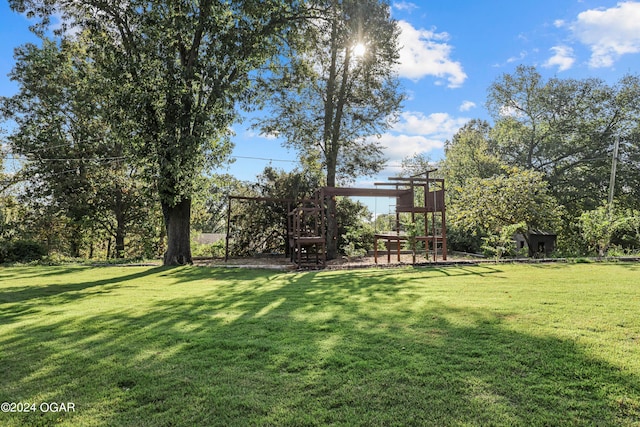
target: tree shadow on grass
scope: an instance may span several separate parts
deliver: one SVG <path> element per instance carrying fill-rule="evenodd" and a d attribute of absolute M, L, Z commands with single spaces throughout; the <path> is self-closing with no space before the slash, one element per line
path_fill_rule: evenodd
<path fill-rule="evenodd" d="M 638 373 L 626 372 L 595 357 L 572 341 L 521 333 L 508 328 L 508 314 L 443 304 L 429 297 L 429 290 L 408 289 L 407 276 L 394 271 L 282 274 L 201 269 L 193 272 L 201 288 L 193 296 L 187 285 L 181 298 L 149 302 L 149 311 L 139 315 L 124 309 L 93 314 L 73 322 L 55 321 L 29 324 L 9 337 L 0 337 L 0 374 L 3 379 L 0 401 L 74 401 L 78 412 L 62 414 L 1 414 L 9 425 L 89 424 L 94 425 L 370 425 L 631 425 L 640 422 L 640 384 Z M 188 268 L 164 273 L 184 284 L 190 284 Z"/>
<path fill-rule="evenodd" d="M 430 271 L 435 271 L 439 272 L 443 275 L 448 276 L 459 276 L 470 275 L 484 277 L 491 274 L 496 274 L 502 272 L 500 269 L 486 264 L 478 264 L 471 267 L 467 267 L 459 265 L 455 265 L 444 267 L 425 267 Z"/>
<path fill-rule="evenodd" d="M 47 267 L 47 271 L 43 271 L 43 267 L 39 266 L 27 267 L 18 267 L 4 266 L 0 265 L 0 280 L 6 283 L 7 282 L 13 280 L 18 280 L 22 281 L 29 278 L 40 277 L 45 277 L 69 274 L 70 273 L 76 272 L 81 268 L 76 266 L 64 267 Z"/>
<path fill-rule="evenodd" d="M 145 269 L 135 273 L 119 276 L 109 275 L 108 278 L 90 281 L 82 281 L 75 283 L 57 283 L 39 286 L 24 286 L 4 287 L 0 288 L 0 324 L 10 324 L 28 315 L 34 315 L 40 312 L 43 306 L 61 305 L 78 300 L 109 293 L 118 288 L 122 287 L 124 283 L 152 275 L 170 269 L 166 267 L 155 267 L 157 268 Z M 20 270 L 21 274 L 14 274 L 23 282 L 33 277 L 39 278 L 67 274 L 71 280 L 78 280 L 73 278 L 73 274 L 86 269 L 73 268 L 56 270 L 52 272 L 44 272 L 40 275 L 28 273 L 24 276 L 24 270 Z M 97 275 L 108 270 L 91 268 Z"/>
<path fill-rule="evenodd" d="M 167 267 L 156 267 L 121 276 L 111 276 L 104 279 L 63 284 L 58 283 L 40 286 L 26 286 L 6 287 L 0 288 L 0 304 L 9 303 L 15 303 L 29 300 L 56 297 L 60 297 L 58 302 L 64 303 L 67 300 L 73 300 L 90 295 L 90 293 L 77 293 L 89 288 L 100 287 L 106 287 L 102 289 L 110 289 L 107 287 L 119 285 L 127 281 L 133 281 L 140 278 L 158 273 L 170 269 Z M 41 275 L 35 275 L 30 277 L 43 277 L 53 274 L 58 275 L 74 273 L 79 269 L 70 269 L 52 273 L 44 273 Z M 29 278 L 29 276 L 20 276 L 23 280 Z M 99 275 L 100 269 L 94 269 Z"/>
<path fill-rule="evenodd" d="M 615 265 L 618 265 L 622 267 L 631 271 L 640 271 L 640 263 L 636 262 L 634 263 L 626 262 L 622 262 L 618 264 Z"/>

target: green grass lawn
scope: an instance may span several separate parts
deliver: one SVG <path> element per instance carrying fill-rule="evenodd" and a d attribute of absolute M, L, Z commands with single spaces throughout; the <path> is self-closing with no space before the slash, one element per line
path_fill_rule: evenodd
<path fill-rule="evenodd" d="M 286 273 L 268 271 L 187 267 L 170 269 L 147 267 L 0 267 L 0 402 L 36 403 L 35 413 L 0 413 L 0 425 L 133 426 L 360 425 L 364 426 L 447 425 L 555 426 L 560 425 L 640 425 L 640 264 L 488 265 L 465 267 L 387 269 Z M 41 403 L 73 403 L 75 411 L 42 412 Z"/>

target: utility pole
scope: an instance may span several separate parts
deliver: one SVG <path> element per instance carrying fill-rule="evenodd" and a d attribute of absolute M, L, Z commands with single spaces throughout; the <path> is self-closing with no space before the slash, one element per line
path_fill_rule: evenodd
<path fill-rule="evenodd" d="M 613 199 L 615 188 L 616 169 L 617 167 L 618 154 L 620 141 L 619 140 L 619 136 L 616 136 L 615 141 L 613 155 L 611 173 L 609 187 L 609 195 L 608 202 L 610 214 L 612 213 L 613 207 Z"/>

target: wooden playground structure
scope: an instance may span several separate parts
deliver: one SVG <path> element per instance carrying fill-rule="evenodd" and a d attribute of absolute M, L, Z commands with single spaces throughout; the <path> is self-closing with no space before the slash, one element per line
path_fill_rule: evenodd
<path fill-rule="evenodd" d="M 395 198 L 395 222 L 394 229 L 374 234 L 374 258 L 376 264 L 381 253 L 387 255 L 387 263 L 391 263 L 392 253 L 400 263 L 403 246 L 409 246 L 412 256 L 412 262 L 416 264 L 416 254 L 419 242 L 423 243 L 426 259 L 431 253 L 434 263 L 439 252 L 443 260 L 447 260 L 446 217 L 444 179 L 430 177 L 431 170 L 421 174 L 409 177 L 390 177 L 387 182 L 375 183 L 375 188 L 333 187 L 323 187 L 317 190 L 310 199 L 299 200 L 233 196 L 229 199 L 225 253 L 225 261 L 229 256 L 229 245 L 231 221 L 231 200 L 254 200 L 287 204 L 287 254 L 298 267 L 321 267 L 327 264 L 327 201 L 339 197 L 380 197 Z M 401 214 L 406 214 L 410 219 L 409 225 L 410 232 L 404 231 L 401 219 Z M 385 245 L 384 249 L 379 246 L 382 241 Z M 419 229 L 415 226 L 421 222 Z"/>

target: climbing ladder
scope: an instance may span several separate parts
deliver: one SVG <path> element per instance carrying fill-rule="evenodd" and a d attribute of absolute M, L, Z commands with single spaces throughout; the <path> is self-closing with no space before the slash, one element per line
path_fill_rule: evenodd
<path fill-rule="evenodd" d="M 326 266 L 326 237 L 324 208 L 320 194 L 316 193 L 314 198 L 301 201 L 298 205 L 289 212 L 288 229 L 291 261 L 299 267 Z"/>

